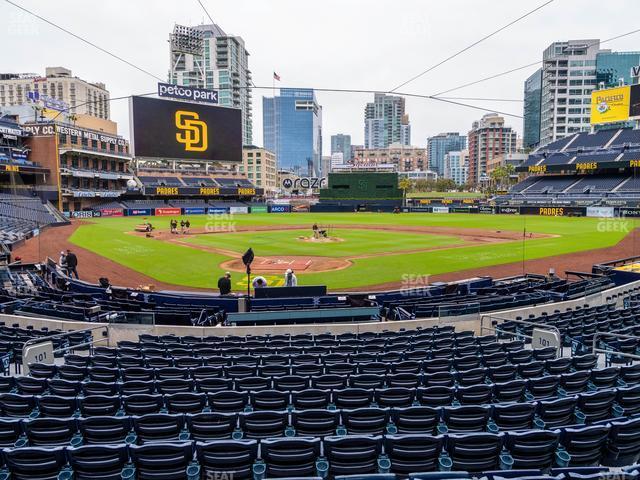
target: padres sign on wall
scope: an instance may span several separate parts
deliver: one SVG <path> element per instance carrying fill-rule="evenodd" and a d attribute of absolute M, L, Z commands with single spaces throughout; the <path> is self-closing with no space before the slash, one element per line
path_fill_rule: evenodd
<path fill-rule="evenodd" d="M 216 160 L 234 162 L 242 162 L 242 143 L 241 110 L 200 104 L 134 96 L 130 102 L 132 153 L 137 157 L 194 160 Z"/>
<path fill-rule="evenodd" d="M 591 95 L 591 124 L 597 124 L 628 121 L 630 113 L 630 108 L 631 86 L 623 86 L 615 88 L 600 90 L 594 90 Z"/>

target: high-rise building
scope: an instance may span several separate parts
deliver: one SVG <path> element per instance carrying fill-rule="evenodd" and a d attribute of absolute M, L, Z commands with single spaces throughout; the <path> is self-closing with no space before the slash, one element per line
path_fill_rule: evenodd
<path fill-rule="evenodd" d="M 275 154 L 263 148 L 255 146 L 243 146 L 243 161 L 239 168 L 239 172 L 245 174 L 248 180 L 258 187 L 263 188 L 266 193 L 271 193 L 276 191 L 278 187 L 277 182 L 277 162 Z"/>
<path fill-rule="evenodd" d="M 621 78 L 625 84 L 633 83 L 631 68 L 640 64 L 640 52 L 612 52 L 606 49 L 600 49 L 600 39 L 581 39 L 553 43 L 543 51 L 543 64 L 539 80 L 537 71 L 525 81 L 524 136 L 524 147 L 527 148 L 548 143 L 578 132 L 590 130 L 591 92 L 602 82 L 607 86 L 617 85 Z M 539 134 L 536 141 L 535 128 L 539 123 Z M 538 79 L 540 83 L 540 93 L 538 94 Z"/>
<path fill-rule="evenodd" d="M 393 165 L 396 171 L 428 171 L 428 154 L 426 149 L 422 147 L 407 146 L 397 143 L 385 148 L 375 148 L 371 149 L 365 148 L 360 148 L 356 149 L 352 163 L 357 166 L 368 167 L 374 167 L 382 165 Z"/>
<path fill-rule="evenodd" d="M 542 102 L 542 69 L 538 69 L 535 73 L 530 76 L 525 82 L 524 87 L 523 142 L 523 146 L 528 149 L 533 148 L 539 144 L 540 138 L 541 102 Z"/>
<path fill-rule="evenodd" d="M 465 149 L 467 140 L 466 136 L 462 136 L 457 132 L 445 132 L 428 138 L 427 143 L 427 147 L 429 159 L 429 168 L 437 173 L 441 176 L 445 176 L 444 169 L 444 159 L 446 154 L 451 151 L 459 151 Z"/>
<path fill-rule="evenodd" d="M 320 168 L 320 162 L 322 155 L 322 108 L 318 103 L 313 89 L 302 89 L 282 88 L 279 96 L 271 97 L 263 97 L 263 139 L 264 147 L 276 154 L 279 170 L 287 170 L 298 175 L 318 175 Z"/>
<path fill-rule="evenodd" d="M 640 52 L 601 52 L 596 55 L 596 78 L 598 84 L 604 83 L 605 87 L 609 87 L 616 86 L 621 79 L 624 84 L 630 85 L 637 82 L 639 78 L 633 78 L 631 68 L 640 65 Z"/>
<path fill-rule="evenodd" d="M 109 121 L 110 113 L 109 93 L 103 83 L 92 83 L 73 76 L 71 70 L 61 67 L 46 67 L 44 76 L 32 73 L 0 73 L 0 107 L 5 107 L 9 110 L 13 107 L 26 107 L 22 110 L 29 111 L 28 105 L 33 107 L 30 118 L 23 114 L 19 114 L 22 122 L 41 120 L 58 116 L 59 112 L 64 112 L 73 115 L 85 115 Z"/>
<path fill-rule="evenodd" d="M 474 184 L 488 180 L 487 175 L 487 163 L 494 157 L 502 154 L 515 152 L 517 149 L 517 134 L 511 127 L 505 126 L 504 117 L 494 113 L 484 114 L 481 120 L 473 122 L 472 127 L 468 134 L 469 168 L 468 182 Z"/>
<path fill-rule="evenodd" d="M 242 38 L 238 36 L 228 35 L 216 24 L 208 24 L 191 27 L 176 25 L 170 37 L 170 61 L 169 82 L 181 85 L 219 90 L 218 99 L 221 106 L 242 109 L 243 144 L 252 145 L 252 89 L 248 87 L 253 83 L 248 63 L 249 55 Z"/>
<path fill-rule="evenodd" d="M 590 114 L 591 92 L 597 84 L 596 71 L 596 63 L 597 55 L 600 51 L 600 42 L 597 38 L 556 42 L 552 43 L 543 53 L 540 129 L 540 144 L 543 145 L 571 134 L 578 132 L 590 130 Z"/>
<path fill-rule="evenodd" d="M 388 95 L 381 93 L 375 93 L 373 102 L 367 103 L 365 107 L 364 117 L 365 139 L 365 148 L 386 148 L 395 143 L 407 146 L 411 146 L 411 134 L 409 118 L 405 111 L 405 100 L 403 97 Z"/>
<path fill-rule="evenodd" d="M 348 161 L 352 158 L 351 149 L 351 136 L 346 134 L 337 134 L 331 136 L 331 154 L 338 153 L 342 153 L 344 161 Z"/>
<path fill-rule="evenodd" d="M 444 161 L 444 178 L 452 179 L 457 185 L 462 185 L 466 184 L 468 180 L 469 160 L 469 150 L 462 150 L 460 151 L 450 151 L 445 154 Z"/>

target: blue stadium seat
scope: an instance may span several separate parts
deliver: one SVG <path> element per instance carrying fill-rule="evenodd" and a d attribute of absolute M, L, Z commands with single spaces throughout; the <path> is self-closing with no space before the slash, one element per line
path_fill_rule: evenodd
<path fill-rule="evenodd" d="M 395 474 L 405 476 L 415 472 L 434 472 L 440 469 L 439 459 L 442 452 L 444 441 L 444 436 L 433 436 L 429 434 L 425 435 L 387 435 L 384 440 L 384 449 L 385 453 L 389 458 L 391 465 L 390 471 Z"/>
<path fill-rule="evenodd" d="M 570 456 L 569 466 L 595 466 L 599 465 L 608 439 L 609 427 L 604 425 L 595 425 L 581 428 L 566 428 L 561 430 L 560 439 L 560 443 Z"/>
<path fill-rule="evenodd" d="M 236 413 L 244 411 L 249 406 L 249 397 L 248 392 L 226 391 L 221 391 L 207 394 L 208 404 L 212 411 L 217 412 Z"/>
<path fill-rule="evenodd" d="M 537 417 L 543 422 L 546 429 L 552 429 L 563 426 L 577 424 L 575 412 L 577 401 L 577 397 L 568 397 L 552 400 L 546 400 L 538 402 L 537 407 Z"/>
<path fill-rule="evenodd" d="M 240 413 L 239 418 L 239 424 L 244 438 L 255 439 L 260 439 L 272 437 L 280 437 L 285 435 L 285 431 L 288 425 L 288 416 L 287 412 L 266 411 L 257 411 L 255 412 Z"/>
<path fill-rule="evenodd" d="M 266 467 L 264 474 L 265 478 L 299 478 L 320 476 L 326 473 L 326 462 L 319 462 L 321 447 L 319 438 L 283 438 L 279 439 L 265 439 L 260 442 L 261 459 Z"/>
<path fill-rule="evenodd" d="M 610 429 L 604 455 L 602 461 L 602 465 L 618 467 L 637 464 L 640 460 L 640 417 L 629 420 L 612 421 L 610 425 Z"/>
<path fill-rule="evenodd" d="M 199 477 L 199 469 L 193 463 L 193 455 L 192 444 L 189 442 L 181 443 L 154 443 L 146 445 L 134 446 L 129 446 L 130 457 L 135 469 L 136 478 L 141 479 L 183 479 L 194 480 Z"/>
<path fill-rule="evenodd" d="M 78 427 L 83 439 L 83 444 L 111 444 L 130 443 L 135 442 L 136 438 L 130 417 L 122 416 L 118 417 L 110 416 L 99 416 L 95 417 L 85 418 L 78 420 Z"/>
<path fill-rule="evenodd" d="M 491 412 L 490 407 L 486 406 L 468 406 L 452 407 L 444 407 L 442 411 L 443 417 L 443 421 L 447 428 L 448 432 L 452 433 L 471 432 L 486 432 Z"/>
<path fill-rule="evenodd" d="M 201 442 L 207 442 L 213 440 L 232 438 L 237 428 L 238 415 L 233 413 L 206 412 L 208 413 L 189 414 L 185 416 L 187 427 L 192 439 Z"/>
<path fill-rule="evenodd" d="M 338 410 L 316 409 L 291 411 L 291 424 L 294 429 L 297 436 L 323 437 L 336 435 L 340 422 L 340 413 Z"/>
<path fill-rule="evenodd" d="M 452 465 L 451 469 L 458 471 L 479 472 L 498 469 L 504 459 L 501 458 L 504 436 L 503 434 L 475 433 L 463 435 L 448 435 L 446 441 L 446 451 L 450 460 Z"/>
<path fill-rule="evenodd" d="M 119 396 L 90 395 L 92 396 L 80 397 L 78 399 L 78 403 L 80 415 L 84 417 L 101 416 L 113 416 L 117 415 L 121 408 L 121 400 Z"/>
<path fill-rule="evenodd" d="M 386 433 L 390 422 L 390 413 L 389 409 L 381 408 L 359 408 L 352 410 L 342 410 L 341 415 L 344 427 L 349 435 L 382 435 Z M 395 429 L 391 433 L 395 433 Z"/>
<path fill-rule="evenodd" d="M 129 460 L 129 452 L 125 445 L 88 445 L 74 448 L 70 447 L 66 449 L 66 456 L 68 460 L 68 465 L 73 475 L 73 480 L 116 480 L 121 478 L 121 475 Z"/>
<path fill-rule="evenodd" d="M 404 408 L 396 408 L 392 409 L 392 420 L 398 434 L 435 434 L 439 423 L 441 419 L 441 409 L 424 406 L 412 406 Z"/>
<path fill-rule="evenodd" d="M 187 413 L 196 414 L 201 412 L 206 408 L 207 402 L 207 396 L 203 393 L 188 392 L 186 393 L 177 393 L 165 396 L 166 410 L 167 408 L 168 413 Z"/>
<path fill-rule="evenodd" d="M 256 440 L 215 440 L 205 443 L 197 442 L 195 446 L 197 460 L 200 466 L 203 478 L 212 478 L 221 477 L 227 475 L 231 478 L 239 480 L 250 480 L 254 478 L 253 469 L 255 463 L 258 455 L 258 445 Z"/>
<path fill-rule="evenodd" d="M 141 444 L 154 442 L 183 441 L 189 439 L 189 434 L 185 427 L 185 420 L 183 415 L 167 414 L 147 414 L 149 415 L 137 416 L 132 417 L 133 427 L 137 437 L 137 442 Z"/>
<path fill-rule="evenodd" d="M 299 410 L 310 409 L 327 409 L 331 402 L 331 390 L 310 389 L 297 392 L 293 391 L 291 394 L 292 407 Z"/>
<path fill-rule="evenodd" d="M 137 416 L 149 414 L 158 413 L 164 408 L 164 399 L 162 395 L 156 394 L 151 395 L 145 394 L 136 395 L 124 396 L 123 395 L 122 400 L 123 409 L 126 415 L 137 415 Z"/>
<path fill-rule="evenodd" d="M 373 390 L 362 389 L 358 388 L 346 388 L 348 389 L 334 390 L 332 393 L 333 402 L 336 408 L 343 409 L 350 409 L 367 407 L 371 405 L 373 401 Z"/>
<path fill-rule="evenodd" d="M 549 469 L 557 464 L 556 453 L 559 441 L 559 433 L 546 430 L 535 430 L 537 431 L 513 432 L 507 433 L 505 437 L 505 447 L 513 459 L 512 469 L 538 469 L 545 470 Z M 562 459 L 567 461 L 566 454 Z"/>
<path fill-rule="evenodd" d="M 329 465 L 329 476 L 380 473 L 386 473 L 384 467 L 389 468 L 388 461 L 386 466 L 380 457 L 382 452 L 382 437 L 378 436 L 349 436 L 347 437 L 326 437 L 323 442 L 324 446 L 324 453 Z"/>
<path fill-rule="evenodd" d="M 514 431 L 530 429 L 534 427 L 534 422 L 536 411 L 536 405 L 533 403 L 512 403 L 510 404 L 497 404 L 492 407 L 491 418 L 500 431 Z"/>
<path fill-rule="evenodd" d="M 16 480 L 56 480 L 59 472 L 64 467 L 67 462 L 64 447 L 27 447 L 29 448 L 5 449 L 3 453 L 5 464 L 11 475 L 10 478 Z"/>

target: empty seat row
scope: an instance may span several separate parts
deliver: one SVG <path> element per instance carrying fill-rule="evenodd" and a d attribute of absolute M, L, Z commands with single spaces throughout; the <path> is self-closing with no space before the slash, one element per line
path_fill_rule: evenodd
<path fill-rule="evenodd" d="M 220 392 L 213 394 L 183 393 L 164 396 L 160 395 L 140 394 L 123 397 L 113 396 L 98 396 L 71 398 L 50 396 L 38 398 L 8 394 L 0 402 L 4 419 L 60 419 L 131 415 L 140 416 L 162 413 L 177 414 L 198 414 L 245 415 L 254 418 L 278 418 L 281 426 L 289 425 L 289 411 L 297 412 L 296 417 L 319 418 L 320 429 L 314 432 L 311 427 L 303 429 L 307 434 L 326 435 L 326 420 L 334 418 L 333 430 L 339 426 L 339 412 L 358 412 L 362 416 L 360 428 L 353 422 L 345 421 L 346 430 L 362 433 L 362 429 L 378 429 L 382 433 L 389 425 L 402 432 L 482 431 L 519 430 L 530 428 L 552 428 L 575 424 L 591 424 L 608 419 L 640 415 L 640 387 L 596 391 L 562 398 L 516 403 L 461 405 L 445 395 L 438 396 L 438 392 L 431 392 L 429 397 L 422 396 L 423 404 L 416 403 L 412 390 L 394 389 L 375 396 L 370 392 L 353 389 L 334 393 L 318 390 L 295 392 L 291 395 L 270 391 L 256 392 L 249 395 L 245 392 Z M 354 417 L 355 413 L 343 414 L 342 419 Z"/>
<path fill-rule="evenodd" d="M 342 475 L 393 474 L 408 476 L 415 472 L 459 471 L 464 472 L 504 471 L 507 478 L 510 469 L 530 469 L 543 470 L 555 467 L 584 467 L 601 465 L 632 465 L 640 455 L 640 444 L 630 442 L 625 436 L 639 429 L 633 422 L 614 422 L 610 424 L 580 428 L 500 434 L 414 435 L 351 436 L 316 438 L 284 438 L 225 440 L 202 442 L 181 441 L 138 445 L 95 445 L 47 448 L 29 447 L 2 450 L 2 463 L 12 479 L 55 479 L 64 470 L 66 478 L 87 479 L 129 478 L 148 479 L 183 479 L 216 478 L 221 475 L 228 475 L 237 480 L 273 478 L 334 478 Z"/>
<path fill-rule="evenodd" d="M 97 381 L 160 380 L 179 378 L 222 378 L 273 377 L 296 376 L 317 377 L 323 375 L 375 375 L 380 376 L 404 373 L 449 376 L 452 382 L 457 381 L 464 377 L 464 371 L 485 371 L 487 377 L 493 380 L 519 376 L 525 378 L 547 374 L 561 374 L 592 369 L 597 365 L 597 356 L 593 355 L 515 363 L 508 362 L 504 355 L 499 353 L 481 359 L 475 356 L 464 357 L 457 359 L 408 360 L 392 362 L 340 363 L 325 364 L 307 363 L 290 365 L 273 363 L 259 366 L 242 364 L 234 365 L 218 365 L 214 364 L 203 366 L 196 363 L 192 365 L 183 364 L 178 367 L 163 364 L 153 365 L 137 362 L 121 368 L 104 366 L 85 367 L 69 365 L 35 364 L 30 365 L 30 376 L 39 379 L 57 378 L 74 381 L 91 380 Z M 14 381 L 7 377 L 0 379 L 0 391 L 11 390 L 19 380 Z M 619 372 L 623 376 L 632 375 L 633 371 L 640 369 L 636 366 L 629 366 Z"/>
<path fill-rule="evenodd" d="M 437 358 L 449 358 L 453 359 L 472 356 L 485 357 L 500 353 L 507 355 L 504 361 L 518 363 L 555 358 L 555 349 L 541 349 L 537 350 L 525 349 L 523 341 L 495 342 L 481 346 L 471 345 L 459 347 L 442 346 L 435 349 L 429 344 L 396 345 L 392 347 L 383 347 L 372 342 L 360 347 L 351 346 L 329 347 L 266 347 L 250 349 L 216 349 L 208 348 L 190 349 L 180 348 L 156 349 L 149 348 L 135 349 L 122 347 L 115 350 L 97 346 L 91 356 L 68 355 L 64 358 L 67 364 L 82 366 L 94 365 L 115 367 L 125 362 L 129 364 L 138 361 L 140 365 L 153 361 L 157 363 L 164 359 L 169 360 L 176 365 L 187 362 L 198 365 L 230 365 L 243 364 L 256 366 L 274 363 L 282 364 L 305 363 L 318 363 L 329 364 L 334 363 L 391 362 L 406 360 L 427 360 Z"/>

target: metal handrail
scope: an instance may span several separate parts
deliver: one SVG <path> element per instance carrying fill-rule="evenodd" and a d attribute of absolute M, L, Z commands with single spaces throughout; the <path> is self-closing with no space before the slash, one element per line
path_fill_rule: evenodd
<path fill-rule="evenodd" d="M 95 330 L 104 329 L 108 332 L 109 330 L 109 324 L 78 330 L 74 330 L 58 334 L 39 337 L 31 339 L 24 343 L 22 353 L 24 359 L 25 349 L 28 346 L 53 340 L 54 339 L 63 338 L 72 334 L 77 334 L 91 332 Z M 108 336 L 79 344 L 54 350 L 54 353 L 58 353 L 93 345 L 100 342 L 109 341 L 109 336 Z"/>
<path fill-rule="evenodd" d="M 521 333 L 515 333 L 493 327 L 488 327 L 484 326 L 484 322 L 485 318 L 507 321 L 530 326 L 538 327 L 542 329 L 556 333 L 562 341 L 562 335 L 560 331 L 557 327 L 550 325 L 534 322 L 524 321 L 526 320 L 511 319 L 490 315 L 482 315 L 480 321 L 480 332 L 481 336 L 485 329 L 497 333 L 503 333 L 531 339 L 534 337 Z M 562 347 L 558 348 L 558 355 L 562 358 Z"/>
<path fill-rule="evenodd" d="M 640 355 L 603 349 L 597 347 L 600 337 L 607 336 L 618 338 L 635 339 L 640 341 L 640 337 L 639 336 L 623 334 L 611 332 L 595 332 L 593 339 L 592 353 L 595 354 L 602 353 L 609 354 L 634 360 L 640 360 Z"/>

